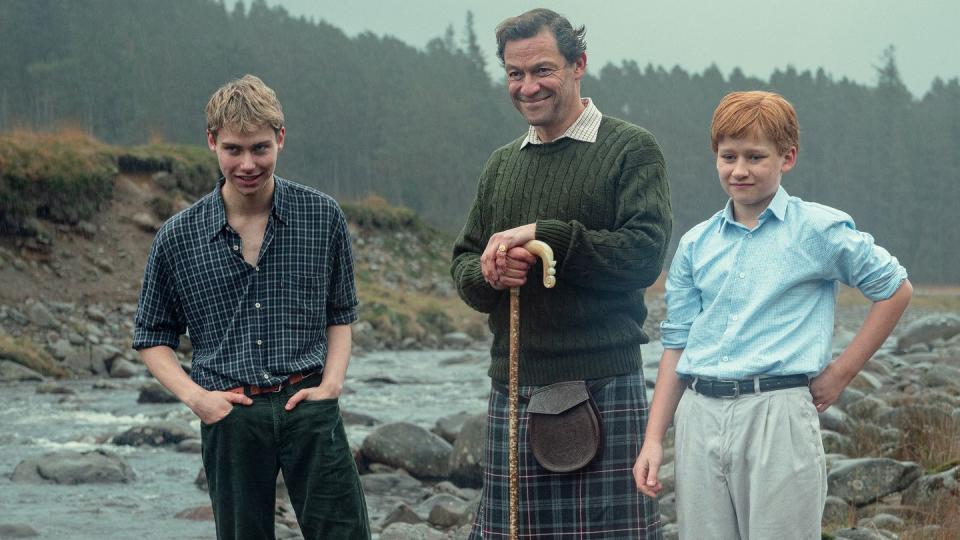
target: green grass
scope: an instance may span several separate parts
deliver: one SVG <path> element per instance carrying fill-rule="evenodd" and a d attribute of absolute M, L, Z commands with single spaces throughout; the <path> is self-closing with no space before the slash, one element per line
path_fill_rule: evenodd
<path fill-rule="evenodd" d="M 35 217 L 61 223 L 76 223 L 91 216 L 106 201 L 112 196 L 113 180 L 117 172 L 117 166 L 111 148 L 82 133 L 72 132 L 53 134 L 41 134 L 29 132 L 15 132 L 0 135 L 0 232 L 17 232 L 23 219 Z"/>

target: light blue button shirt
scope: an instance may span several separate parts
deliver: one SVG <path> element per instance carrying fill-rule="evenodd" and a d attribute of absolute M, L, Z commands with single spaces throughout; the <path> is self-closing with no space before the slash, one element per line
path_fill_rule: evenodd
<path fill-rule="evenodd" d="M 872 302 L 889 298 L 907 277 L 906 270 L 868 234 L 856 230 L 852 217 L 836 209 L 792 197 L 781 187 L 752 230 L 734 221 L 730 201 L 722 211 L 688 231 L 680 241 L 666 283 L 667 320 L 661 323 L 663 347 L 684 350 L 676 370 L 682 375 L 740 379 L 758 375 L 818 374 L 831 362 L 831 346 L 838 282 L 857 288 Z"/>

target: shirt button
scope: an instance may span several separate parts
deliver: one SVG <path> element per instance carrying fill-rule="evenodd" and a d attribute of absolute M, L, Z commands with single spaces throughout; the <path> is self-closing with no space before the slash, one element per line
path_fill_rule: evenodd
<path fill-rule="evenodd" d="M 738 321 L 739 318 L 738 315 L 735 314 L 731 316 L 731 319 L 734 321 Z"/>
<path fill-rule="evenodd" d="M 752 233 L 748 233 L 746 236 L 747 238 L 751 238 L 753 237 Z"/>
<path fill-rule="evenodd" d="M 257 309 L 261 308 L 261 304 L 258 302 L 259 303 L 255 303 L 255 308 L 257 308 Z"/>
<path fill-rule="evenodd" d="M 739 278 L 744 279 L 746 276 L 746 274 L 742 272 L 738 275 Z"/>
<path fill-rule="evenodd" d="M 234 251 L 238 251 L 240 248 L 240 246 L 238 245 L 234 245 L 233 248 Z"/>
<path fill-rule="evenodd" d="M 262 345 L 263 341 L 258 339 L 256 342 L 256 343 L 258 346 Z"/>
<path fill-rule="evenodd" d="M 729 357 L 727 356 L 723 356 L 722 359 L 723 362 L 727 362 L 729 361 Z"/>
<path fill-rule="evenodd" d="M 255 271 L 259 272 L 260 270 L 259 266 L 255 266 Z"/>
<path fill-rule="evenodd" d="M 262 374 L 264 379 L 268 380 L 270 379 L 270 375 L 268 373 L 264 373 Z"/>

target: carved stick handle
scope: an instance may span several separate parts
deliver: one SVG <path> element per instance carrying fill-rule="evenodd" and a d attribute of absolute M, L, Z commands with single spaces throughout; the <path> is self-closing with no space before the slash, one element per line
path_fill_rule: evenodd
<path fill-rule="evenodd" d="M 543 265 L 543 283 L 545 288 L 553 288 L 556 283 L 556 263 L 552 248 L 547 244 L 538 240 L 532 240 L 523 245 L 524 249 L 539 257 L 542 261 Z"/>

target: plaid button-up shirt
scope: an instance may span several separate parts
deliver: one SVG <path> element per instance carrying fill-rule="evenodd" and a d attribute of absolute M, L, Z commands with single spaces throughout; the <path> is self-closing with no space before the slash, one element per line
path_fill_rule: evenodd
<path fill-rule="evenodd" d="M 291 375 L 323 369 L 327 351 L 326 327 L 347 324 L 357 320 L 357 301 L 350 240 L 344 215 L 335 201 L 322 192 L 276 177 L 274 199 L 256 266 L 252 266 L 243 259 L 241 237 L 227 222 L 219 181 L 215 190 L 164 224 L 155 238 L 147 263 L 136 318 L 133 346 L 136 350 L 162 345 L 177 349 L 180 335 L 188 330 L 193 346 L 192 379 L 207 390 L 222 390 L 242 385 L 273 386 Z"/>

